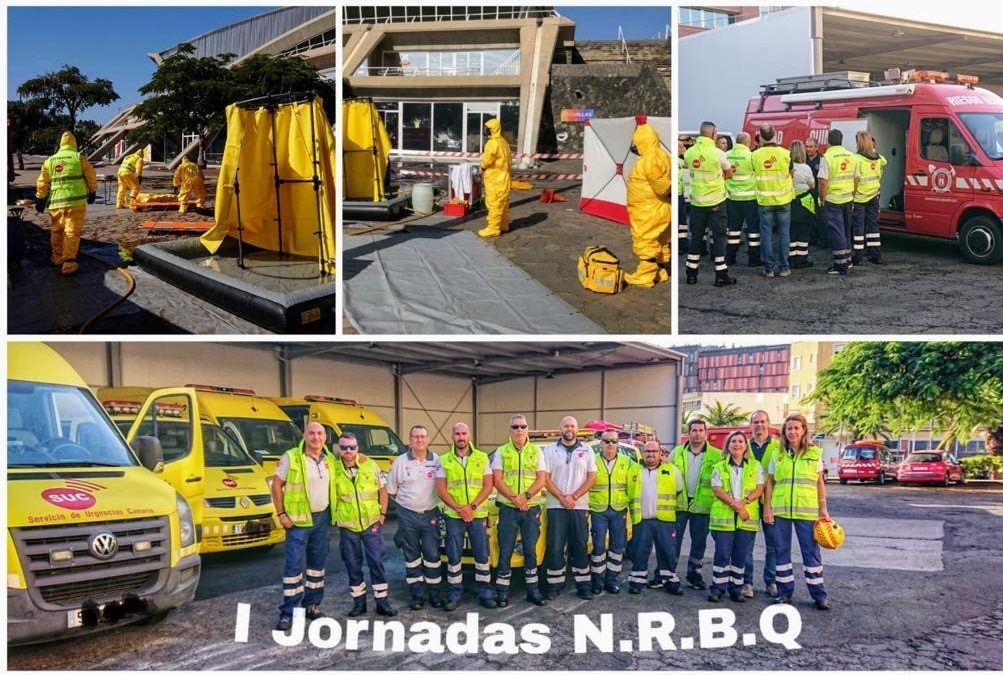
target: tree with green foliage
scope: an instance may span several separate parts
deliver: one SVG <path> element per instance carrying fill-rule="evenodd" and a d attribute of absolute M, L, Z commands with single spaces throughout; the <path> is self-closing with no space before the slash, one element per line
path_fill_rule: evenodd
<path fill-rule="evenodd" d="M 303 59 L 295 56 L 276 56 L 256 53 L 231 67 L 234 89 L 234 101 L 246 100 L 271 95 L 312 92 L 323 98 L 325 111 L 329 119 L 333 119 L 337 110 L 335 88 L 331 83 L 321 78 L 315 68 Z"/>
<path fill-rule="evenodd" d="M 972 342 L 863 342 L 850 344 L 837 354 L 829 367 L 821 371 L 816 388 L 807 399 L 826 405 L 825 428 L 844 427 L 857 430 L 881 429 L 885 426 L 895 434 L 932 424 L 934 432 L 942 435 L 942 445 L 957 440 L 965 442 L 982 427 L 1003 423 L 1003 344 Z"/>
<path fill-rule="evenodd" d="M 39 143 L 38 132 L 48 124 L 48 119 L 44 107 L 37 101 L 28 101 L 8 100 L 8 120 L 10 151 L 16 153 L 18 160 L 18 170 L 24 170 L 23 153 L 33 146 Z"/>
<path fill-rule="evenodd" d="M 78 113 L 90 107 L 109 104 L 119 99 L 111 81 L 103 78 L 91 80 L 75 66 L 65 65 L 59 71 L 51 72 L 26 81 L 18 87 L 17 94 L 27 103 L 33 103 L 41 106 L 52 119 L 66 114 L 68 130 L 75 133 Z"/>
<path fill-rule="evenodd" d="M 731 404 L 724 405 L 719 401 L 715 401 L 704 416 L 709 427 L 729 427 L 742 425 L 748 421 L 749 414 L 741 410 L 738 406 Z"/>

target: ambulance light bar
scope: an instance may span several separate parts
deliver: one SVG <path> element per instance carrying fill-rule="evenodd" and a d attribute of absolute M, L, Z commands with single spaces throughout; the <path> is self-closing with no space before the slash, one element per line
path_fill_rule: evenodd
<path fill-rule="evenodd" d="M 142 404 L 130 401 L 112 401 L 111 400 L 103 402 L 103 406 L 108 413 L 113 415 L 117 414 L 136 415 L 140 410 Z"/>
<path fill-rule="evenodd" d="M 233 394 L 237 395 L 256 396 L 254 389 L 242 388 L 237 388 L 199 384 L 186 384 L 185 387 L 193 388 L 198 391 Z"/>
<path fill-rule="evenodd" d="M 304 400 L 310 402 L 317 402 L 334 403 L 352 406 L 357 406 L 358 402 L 354 400 L 342 398 L 324 396 L 320 395 L 309 395 L 304 396 Z"/>
<path fill-rule="evenodd" d="M 909 96 L 914 94 L 916 85 L 910 84 L 903 85 L 889 85 L 846 90 L 814 92 L 782 95 L 780 99 L 781 103 L 786 104 L 811 103 L 817 102 L 851 100 L 886 97 L 891 96 Z"/>

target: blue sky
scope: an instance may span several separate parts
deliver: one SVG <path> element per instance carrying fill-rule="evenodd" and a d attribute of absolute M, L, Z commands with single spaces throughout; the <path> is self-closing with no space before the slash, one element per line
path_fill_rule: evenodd
<path fill-rule="evenodd" d="M 59 69 L 65 64 L 75 65 L 88 77 L 110 79 L 121 98 L 112 105 L 83 110 L 82 118 L 104 123 L 122 108 L 139 100 L 138 88 L 148 82 L 154 70 L 154 64 L 145 54 L 166 49 L 185 40 L 245 18 L 269 11 L 271 7 L 199 7 L 195 6 L 149 7 L 8 7 L 7 80 L 7 100 L 17 99 L 16 89 L 26 80 Z M 559 13 L 575 21 L 577 39 L 617 39 L 617 26 L 622 26 L 627 39 L 656 38 L 669 23 L 669 9 L 645 7 L 590 7 L 558 6 Z"/>

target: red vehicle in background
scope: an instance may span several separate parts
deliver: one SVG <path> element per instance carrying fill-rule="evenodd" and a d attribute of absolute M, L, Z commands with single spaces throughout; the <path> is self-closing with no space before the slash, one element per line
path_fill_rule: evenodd
<path fill-rule="evenodd" d="M 901 484 L 914 483 L 932 483 L 947 486 L 953 481 L 959 484 L 965 484 L 964 468 L 953 455 L 942 451 L 929 451 L 925 450 L 911 453 L 900 464 L 898 472 L 898 479 Z"/>
<path fill-rule="evenodd" d="M 727 449 L 722 446 L 729 435 L 735 431 L 743 431 L 748 439 L 753 437 L 752 425 L 744 425 L 746 426 L 708 428 L 707 437 L 708 443 L 713 446 L 724 451 Z M 769 429 L 771 437 L 780 438 L 780 429 L 771 425 Z M 688 434 L 681 434 L 679 444 L 685 444 L 689 438 Z"/>
<path fill-rule="evenodd" d="M 862 440 L 848 444 L 841 452 L 838 467 L 838 476 L 841 484 L 846 484 L 849 480 L 872 481 L 882 484 L 897 477 L 898 466 L 892 455 L 883 442 L 876 440 Z"/>
<path fill-rule="evenodd" d="M 855 132 L 867 129 L 876 140 L 876 149 L 888 160 L 881 180 L 879 224 L 885 230 L 958 241 L 963 255 L 972 263 L 991 264 L 1003 261 L 1003 98 L 989 90 L 975 87 L 979 78 L 957 74 L 952 80 L 946 72 L 892 69 L 884 74 L 890 83 L 877 84 L 845 74 L 787 78 L 763 87 L 761 94 L 749 100 L 742 129 L 754 136 L 762 125 L 770 122 L 776 130 L 776 143 L 789 148 L 791 141 L 813 139 L 825 152 L 830 129 L 842 130 L 844 147 L 855 153 Z"/>

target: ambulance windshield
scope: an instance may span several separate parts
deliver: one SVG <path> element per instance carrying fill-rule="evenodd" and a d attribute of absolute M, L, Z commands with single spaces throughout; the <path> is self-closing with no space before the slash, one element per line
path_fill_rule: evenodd
<path fill-rule="evenodd" d="M 964 124 L 986 154 L 990 159 L 997 160 L 1003 159 L 1003 112 L 995 113 L 962 113 L 958 115 Z"/>
<path fill-rule="evenodd" d="M 115 429 L 96 400 L 87 392 L 71 386 L 9 380 L 7 410 L 7 462 L 9 467 L 41 467 L 64 466 L 87 467 L 101 466 L 130 467 L 138 465 L 123 438 Z"/>

